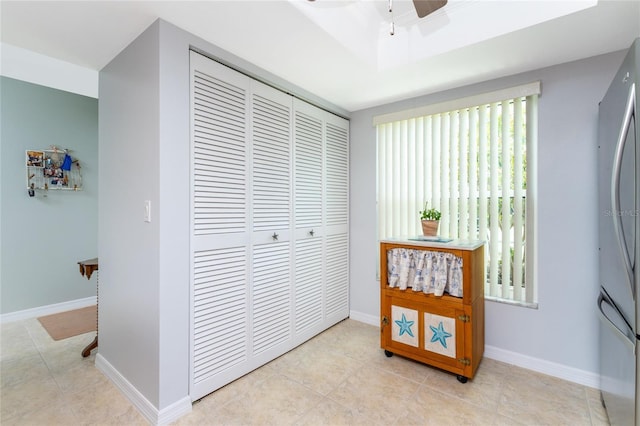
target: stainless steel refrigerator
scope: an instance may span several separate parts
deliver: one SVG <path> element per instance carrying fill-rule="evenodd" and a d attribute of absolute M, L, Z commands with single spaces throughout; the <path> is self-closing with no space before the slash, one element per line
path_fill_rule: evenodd
<path fill-rule="evenodd" d="M 638 375 L 640 371 L 639 343 L 640 333 L 640 281 L 637 266 L 640 262 L 640 137 L 640 116 L 636 110 L 640 102 L 640 39 L 636 39 L 629 50 L 622 65 L 617 73 L 599 107 L 598 159 L 599 181 L 599 272 L 600 293 L 597 302 L 600 319 L 600 381 L 601 393 L 611 425 L 640 425 L 640 399 Z"/>

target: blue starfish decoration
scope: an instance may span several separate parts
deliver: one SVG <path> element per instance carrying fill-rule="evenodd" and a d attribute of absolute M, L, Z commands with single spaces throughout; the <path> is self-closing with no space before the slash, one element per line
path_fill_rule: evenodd
<path fill-rule="evenodd" d="M 433 335 L 431 339 L 431 343 L 432 342 L 440 341 L 444 348 L 447 348 L 446 338 L 450 337 L 453 335 L 444 330 L 444 329 L 442 321 L 441 320 L 437 328 L 431 325 L 429 326 L 432 331 L 433 331 Z"/>
<path fill-rule="evenodd" d="M 407 320 L 404 313 L 402 315 L 402 319 L 400 320 L 395 320 L 395 323 L 400 327 L 399 336 L 402 336 L 406 332 L 409 336 L 414 337 L 414 335 L 412 331 L 411 332 L 411 327 L 414 323 L 414 321 L 407 321 Z"/>

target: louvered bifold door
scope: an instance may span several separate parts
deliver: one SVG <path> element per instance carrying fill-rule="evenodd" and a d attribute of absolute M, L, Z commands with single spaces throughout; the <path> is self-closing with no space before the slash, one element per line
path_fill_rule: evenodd
<path fill-rule="evenodd" d="M 319 114 L 319 109 L 296 99 L 294 105 L 294 192 L 295 266 L 294 271 L 295 293 L 295 333 L 302 334 L 314 333 L 324 320 L 323 308 L 323 246 L 324 238 L 323 215 L 323 158 L 324 154 L 323 131 L 323 121 Z"/>
<path fill-rule="evenodd" d="M 325 254 L 325 297 L 326 301 L 325 312 L 328 320 L 345 318 L 349 313 L 349 273 L 348 262 L 349 250 L 348 237 L 349 215 L 349 175 L 348 171 L 349 161 L 349 132 L 348 121 L 328 113 L 327 112 L 324 125 L 325 141 L 325 168 L 326 172 L 325 185 L 326 200 L 325 205 L 325 233 L 326 237 Z"/>
<path fill-rule="evenodd" d="M 190 397 L 196 400 L 270 361 L 348 316 L 348 122 L 198 54 L 191 52 L 191 251 L 191 332 Z"/>
<path fill-rule="evenodd" d="M 291 246 L 292 201 L 291 196 L 291 122 L 292 98 L 284 93 L 254 81 L 252 97 L 252 144 L 253 148 L 252 175 L 253 188 L 252 195 L 252 210 L 253 218 L 252 231 L 253 281 L 251 298 L 253 315 L 252 350 L 254 355 L 261 355 L 266 359 L 272 354 L 281 352 L 284 344 L 289 343 L 291 338 L 292 287 L 291 274 L 292 257 Z"/>
<path fill-rule="evenodd" d="M 249 137 L 247 124 L 250 80 L 209 59 L 192 52 L 191 57 L 191 259 L 191 305 L 191 397 L 194 401 L 242 375 L 238 368 L 247 362 L 249 344 L 248 277 L 249 273 L 247 239 L 249 218 L 247 213 L 248 177 L 248 155 Z"/>

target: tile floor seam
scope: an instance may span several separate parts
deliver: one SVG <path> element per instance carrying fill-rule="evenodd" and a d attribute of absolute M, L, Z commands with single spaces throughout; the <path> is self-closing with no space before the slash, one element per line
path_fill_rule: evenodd
<path fill-rule="evenodd" d="M 291 380 L 300 385 L 319 396 L 322 399 L 326 398 L 327 395 L 323 394 L 301 381 L 290 377 L 285 374 L 281 374 L 289 380 Z M 338 387 L 334 387 L 335 388 L 331 390 L 333 391 Z"/>
<path fill-rule="evenodd" d="M 522 419 L 520 418 L 514 418 L 512 415 L 500 413 L 498 410 L 498 414 L 504 417 L 506 417 L 515 421 L 522 421 Z M 590 409 L 588 407 L 588 401 L 585 401 L 587 412 L 589 415 L 589 424 L 592 424 L 593 420 Z M 556 402 L 556 400 L 552 398 L 548 399 L 544 398 L 544 401 L 549 402 Z M 540 423 L 542 424 L 550 426 L 557 426 L 559 425 L 547 423 Z M 499 397 L 500 399 L 503 395 L 503 394 L 502 392 Z M 567 424 L 567 426 L 573 426 L 573 424 Z M 538 426 L 534 424 L 533 424 L 533 426 Z M 497 407 L 500 408 L 500 405 Z"/>
<path fill-rule="evenodd" d="M 313 407 L 308 408 L 306 411 L 302 413 L 295 419 L 289 425 L 294 426 L 300 423 L 301 420 L 305 418 L 308 414 L 312 412 L 320 405 L 324 402 L 326 398 L 323 396 L 317 405 Z"/>
<path fill-rule="evenodd" d="M 436 388 L 423 385 L 434 391 L 438 392 L 444 395 L 445 397 L 454 398 L 458 401 L 467 404 L 486 410 L 486 406 L 480 404 L 473 401 L 467 400 L 453 393 L 447 392 L 441 389 Z M 496 407 L 493 408 L 497 411 L 497 407 L 498 403 L 496 403 Z M 465 384 L 460 384 L 463 385 L 467 385 Z"/>
<path fill-rule="evenodd" d="M 459 395 L 455 393 L 447 391 L 446 389 L 441 389 L 430 387 L 430 388 L 438 391 L 449 397 L 453 397 L 459 400 L 481 408 L 485 408 L 485 406 L 479 403 L 477 403 L 472 400 L 467 400 L 463 398 Z M 466 386 L 472 382 L 468 382 L 463 384 L 458 382 L 456 385 Z M 502 395 L 502 386 L 500 385 L 498 395 Z M 499 403 L 499 401 L 496 401 L 495 406 L 496 410 Z M 426 382 L 422 385 L 429 387 Z M 458 380 L 454 378 L 456 381 Z"/>
<path fill-rule="evenodd" d="M 66 393 L 60 385 L 59 381 L 56 379 L 55 375 L 52 370 L 50 365 L 47 361 L 45 354 L 43 353 L 43 349 L 34 338 L 32 332 L 26 326 L 25 328 L 33 342 L 34 346 L 35 346 L 42 361 L 47 368 L 49 375 L 56 385 L 60 393 L 60 398 L 64 400 Z M 53 402 L 45 407 L 52 406 L 58 402 Z M 77 415 L 74 411 L 74 415 L 77 419 Z M 73 410 L 70 406 L 70 408 L 73 413 Z"/>
<path fill-rule="evenodd" d="M 408 400 L 413 401 L 417 400 L 419 393 L 420 389 L 425 385 L 421 384 L 415 389 L 415 390 L 409 398 L 407 398 Z M 394 424 L 394 426 L 402 426 L 402 424 L 397 423 L 401 421 L 399 417 Z M 408 414 L 405 414 L 403 418 L 403 419 L 408 417 Z"/>
<path fill-rule="evenodd" d="M 50 365 L 40 350 L 39 349 L 39 353 L 44 362 L 48 372 L 53 381 L 57 384 L 56 385 L 64 397 L 65 392 L 52 370 Z"/>
<path fill-rule="evenodd" d="M 58 405 L 59 401 L 52 399 L 49 403 L 41 406 L 36 409 L 25 412 L 18 411 L 17 413 L 4 419 L 0 421 L 0 424 L 12 420 L 17 420 L 24 417 L 28 416 L 28 414 L 51 407 Z M 59 394 L 60 392 L 59 398 L 62 399 L 64 398 L 64 394 L 58 389 Z M 57 383 L 56 386 L 57 388 Z M 0 406 L 1 408 L 1 403 Z"/>
<path fill-rule="evenodd" d="M 418 385 L 422 385 L 426 379 L 427 378 L 422 378 L 424 379 L 420 382 L 414 380 L 400 374 L 395 371 L 387 369 L 383 369 L 384 371 L 400 378 L 404 380 L 407 380 L 412 382 Z"/>
<path fill-rule="evenodd" d="M 328 393 L 325 397 L 326 399 L 330 401 L 338 404 L 342 407 L 348 410 L 349 408 L 342 403 L 340 399 L 337 399 L 331 396 L 334 392 L 335 391 L 341 388 L 343 384 L 347 382 L 349 378 L 347 377 L 346 377 L 337 385 L 333 391 Z M 358 370 L 354 371 L 354 375 L 358 372 L 359 368 Z"/>

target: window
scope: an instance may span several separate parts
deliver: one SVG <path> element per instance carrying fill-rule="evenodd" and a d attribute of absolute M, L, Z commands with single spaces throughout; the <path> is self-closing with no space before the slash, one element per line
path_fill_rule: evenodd
<path fill-rule="evenodd" d="M 456 239 L 485 239 L 486 281 L 485 292 L 486 298 L 534 306 L 537 299 L 533 279 L 535 152 L 537 133 L 537 101 L 541 84 L 536 83 L 436 105 L 375 117 L 374 124 L 377 128 L 378 183 L 378 239 L 399 238 L 422 234 L 418 214 L 425 202 L 443 212 L 438 235 Z"/>

